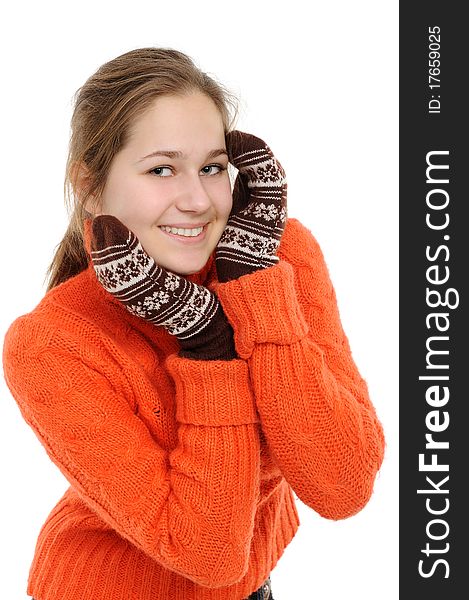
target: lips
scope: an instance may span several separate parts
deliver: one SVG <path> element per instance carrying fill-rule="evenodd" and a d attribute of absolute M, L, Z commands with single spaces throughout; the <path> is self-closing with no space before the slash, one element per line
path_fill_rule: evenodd
<path fill-rule="evenodd" d="M 174 228 L 167 226 L 160 226 L 160 229 L 167 233 L 171 233 L 175 235 L 180 235 L 186 237 L 196 237 L 201 234 L 203 230 L 203 226 L 194 228 Z"/>
<path fill-rule="evenodd" d="M 166 226 L 159 226 L 160 231 L 169 237 L 182 243 L 190 244 L 200 242 L 205 238 L 207 230 L 207 224 L 203 226 L 201 223 L 202 230 L 199 234 L 194 236 L 188 235 L 184 235 L 170 232 L 162 228 Z M 193 226 L 191 227 L 178 227 L 178 229 L 194 229 L 198 228 Z"/>
<path fill-rule="evenodd" d="M 171 227 L 181 229 L 194 229 L 199 227 L 203 227 L 209 223 L 207 222 L 202 222 L 200 223 L 191 223 L 169 224 L 163 224 L 158 226 L 161 227 Z"/>

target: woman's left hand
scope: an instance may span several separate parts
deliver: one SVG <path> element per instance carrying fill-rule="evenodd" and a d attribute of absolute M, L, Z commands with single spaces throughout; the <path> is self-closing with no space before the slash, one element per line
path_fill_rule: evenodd
<path fill-rule="evenodd" d="M 287 185 L 283 168 L 264 141 L 250 134 L 235 130 L 226 134 L 226 143 L 229 160 L 239 171 L 233 190 L 233 209 L 226 226 L 216 248 L 216 265 L 219 282 L 224 282 L 239 278 L 241 276 L 276 264 L 279 260 L 276 254 L 287 219 Z"/>

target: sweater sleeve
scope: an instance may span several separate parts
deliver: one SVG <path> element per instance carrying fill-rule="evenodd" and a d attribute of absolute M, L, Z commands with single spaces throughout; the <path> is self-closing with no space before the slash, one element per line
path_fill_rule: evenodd
<path fill-rule="evenodd" d="M 247 364 L 243 360 L 221 361 L 197 361 L 170 355 L 165 361 L 176 391 L 177 445 L 169 452 L 162 448 L 136 413 L 132 386 L 115 360 L 97 343 L 87 344 L 77 336 L 28 315 L 14 322 L 5 338 L 3 358 L 5 378 L 26 422 L 31 426 L 51 458 L 88 506 L 123 537 L 164 566 L 205 587 L 227 586 L 240 580 L 247 571 L 259 490 L 260 466 L 259 418 L 253 397 Z"/>
<path fill-rule="evenodd" d="M 335 294 L 321 250 L 311 233 L 297 220 L 290 219 L 288 232 L 279 252 L 280 262 L 276 265 L 216 286 L 216 291 L 235 332 L 235 342 L 238 354 L 248 362 L 261 424 L 270 449 L 282 472 L 302 502 L 326 518 L 337 519 L 349 517 L 363 508 L 371 496 L 376 475 L 382 463 L 385 443 L 382 428 L 369 397 L 367 386 L 354 363 L 348 341 L 341 324 Z"/>

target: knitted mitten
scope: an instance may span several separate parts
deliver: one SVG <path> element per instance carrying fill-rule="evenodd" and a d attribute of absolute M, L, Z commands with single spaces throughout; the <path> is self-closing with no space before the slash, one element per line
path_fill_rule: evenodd
<path fill-rule="evenodd" d="M 159 267 L 145 251 L 136 236 L 115 217 L 108 215 L 100 215 L 92 221 L 91 258 L 98 279 L 105 289 L 120 301 L 128 311 L 156 325 L 162 326 L 171 334 L 177 337 L 181 347 L 180 356 L 202 360 L 230 360 L 237 357 L 234 344 L 232 328 L 225 315 L 217 296 L 206 288 L 189 281 L 183 277 Z"/>
<path fill-rule="evenodd" d="M 287 187 L 284 170 L 264 141 L 252 135 L 238 131 L 231 131 L 226 136 L 226 145 L 230 162 L 239 170 L 233 190 L 233 209 L 217 246 L 215 255 L 218 278 L 220 282 L 236 279 L 245 274 L 274 265 L 279 260 L 276 254 L 285 227 L 287 216 Z"/>

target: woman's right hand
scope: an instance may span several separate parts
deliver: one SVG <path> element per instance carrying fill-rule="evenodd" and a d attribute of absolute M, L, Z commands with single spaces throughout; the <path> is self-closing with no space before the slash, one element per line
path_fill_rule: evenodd
<path fill-rule="evenodd" d="M 232 327 L 227 320 L 217 296 L 206 288 L 189 281 L 183 277 L 163 269 L 146 253 L 135 234 L 113 215 L 100 215 L 92 221 L 91 258 L 98 279 L 105 289 L 120 301 L 128 311 L 157 325 L 162 326 L 171 334 L 177 337 L 181 346 L 180 356 L 202 360 L 230 360 L 237 357 L 234 344 Z"/>

